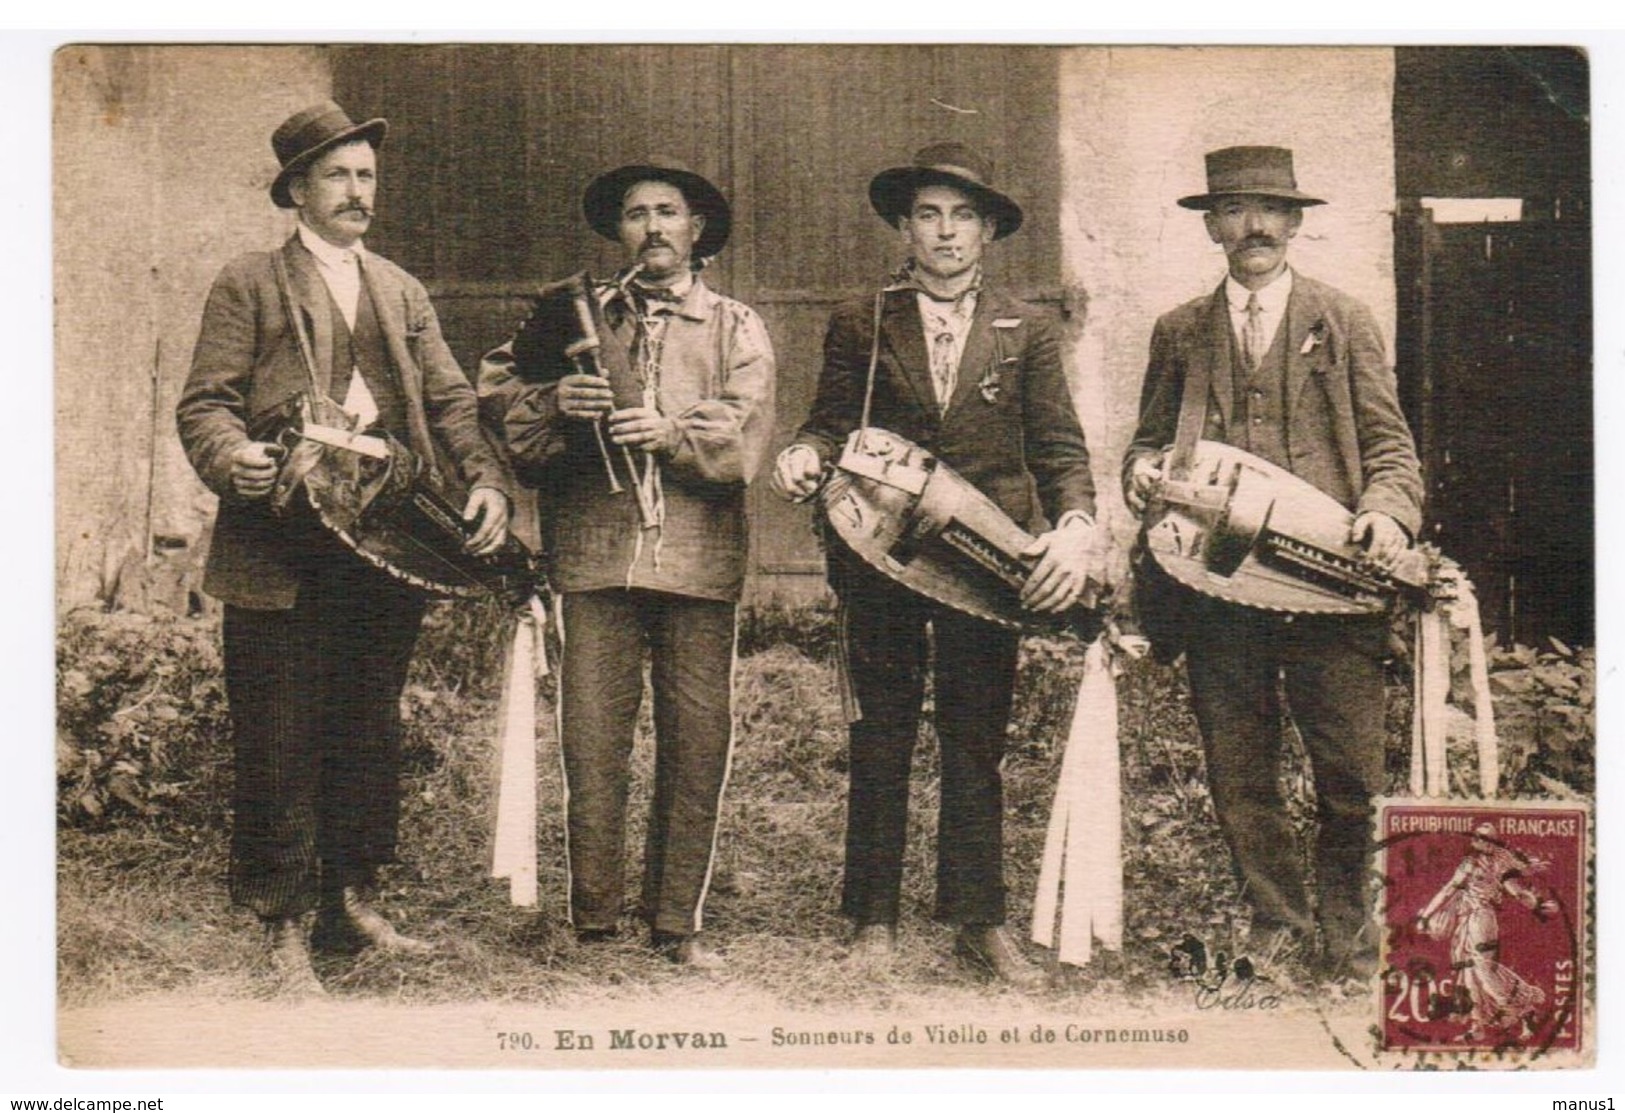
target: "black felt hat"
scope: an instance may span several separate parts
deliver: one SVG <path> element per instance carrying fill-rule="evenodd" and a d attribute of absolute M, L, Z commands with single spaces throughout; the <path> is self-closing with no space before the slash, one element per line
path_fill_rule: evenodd
<path fill-rule="evenodd" d="M 993 165 L 990 159 L 964 144 L 947 142 L 930 145 L 917 152 L 912 165 L 895 167 L 882 171 L 873 178 L 868 189 L 873 208 L 890 224 L 895 226 L 900 218 L 908 215 L 916 192 L 924 186 L 945 185 L 958 189 L 977 200 L 980 212 L 995 222 L 995 240 L 1010 235 L 1020 227 L 1024 215 L 1020 206 L 1012 199 L 992 186 Z"/>
<path fill-rule="evenodd" d="M 272 134 L 271 145 L 282 168 L 270 188 L 271 199 L 280 208 L 296 207 L 288 189 L 290 181 L 324 152 L 338 145 L 357 139 L 364 139 L 375 149 L 381 146 L 388 130 L 387 119 L 374 118 L 357 125 L 337 103 L 328 101 L 303 109 L 289 118 Z"/>
<path fill-rule="evenodd" d="M 693 254 L 700 259 L 713 257 L 723 249 L 731 229 L 731 209 L 721 191 L 707 179 L 675 160 L 659 156 L 651 156 L 641 162 L 624 165 L 601 174 L 588 185 L 583 197 L 583 211 L 590 228 L 606 238 L 619 241 L 622 204 L 627 191 L 640 182 L 657 181 L 671 184 L 681 191 L 691 211 L 705 216 L 705 225 L 693 248 Z"/>

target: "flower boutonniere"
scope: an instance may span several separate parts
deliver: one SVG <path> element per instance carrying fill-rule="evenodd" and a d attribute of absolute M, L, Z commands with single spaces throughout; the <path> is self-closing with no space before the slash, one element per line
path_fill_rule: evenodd
<path fill-rule="evenodd" d="M 997 404 L 1002 386 L 1000 371 L 1002 366 L 998 363 L 992 363 L 987 368 L 978 382 L 977 389 L 985 403 L 990 405 Z M 1004 362 L 1013 362 L 1013 360 L 1008 360 Z"/>
<path fill-rule="evenodd" d="M 1300 349 L 1300 355 L 1309 355 L 1326 342 L 1329 330 L 1326 322 L 1323 318 L 1317 320 L 1311 327 Z"/>

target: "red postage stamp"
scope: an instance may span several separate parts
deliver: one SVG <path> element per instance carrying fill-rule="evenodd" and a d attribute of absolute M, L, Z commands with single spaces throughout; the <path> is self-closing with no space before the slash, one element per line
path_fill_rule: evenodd
<path fill-rule="evenodd" d="M 1379 1032 L 1383 1051 L 1580 1052 L 1585 1025 L 1588 809 L 1580 803 L 1387 800 L 1378 807 L 1383 945 Z"/>

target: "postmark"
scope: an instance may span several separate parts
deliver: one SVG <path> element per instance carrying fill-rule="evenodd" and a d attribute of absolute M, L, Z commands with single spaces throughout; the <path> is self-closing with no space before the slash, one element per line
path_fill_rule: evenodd
<path fill-rule="evenodd" d="M 1588 968 L 1590 809 L 1581 801 L 1430 801 L 1387 799 L 1376 806 L 1382 973 L 1376 981 L 1376 1049 L 1381 1056 L 1440 1056 L 1456 1060 L 1556 1065 L 1584 1059 L 1589 1049 Z"/>

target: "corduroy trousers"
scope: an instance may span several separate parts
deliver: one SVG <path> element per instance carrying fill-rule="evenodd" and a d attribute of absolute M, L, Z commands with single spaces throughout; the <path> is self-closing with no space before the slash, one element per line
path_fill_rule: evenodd
<path fill-rule="evenodd" d="M 256 610 L 226 606 L 223 627 L 225 678 L 233 731 L 235 782 L 229 883 L 232 900 L 267 918 L 294 916 L 315 907 L 322 892 L 371 883 L 378 866 L 394 861 L 400 808 L 401 695 L 424 612 L 423 598 L 336 546 L 308 562 L 294 606 L 287 610 Z"/>

